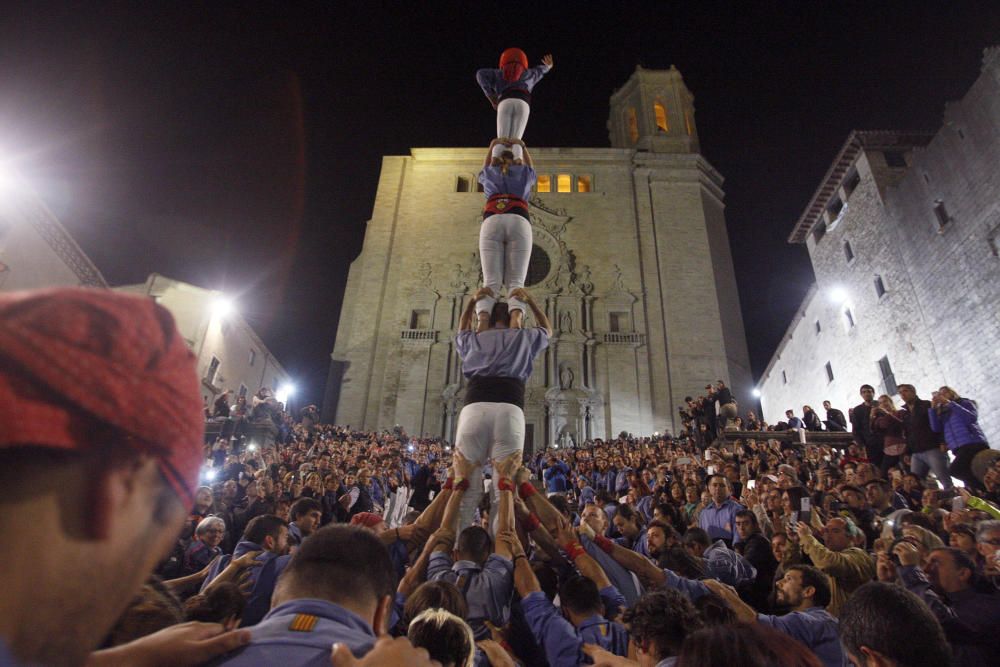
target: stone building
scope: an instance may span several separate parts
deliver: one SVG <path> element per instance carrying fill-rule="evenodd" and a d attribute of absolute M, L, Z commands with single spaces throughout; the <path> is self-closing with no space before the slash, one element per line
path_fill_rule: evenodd
<path fill-rule="evenodd" d="M 153 298 L 171 312 L 183 337 L 197 357 L 197 369 L 203 395 L 211 405 L 217 396 L 227 389 L 233 391 L 232 404 L 238 395 L 246 395 L 248 399 L 262 387 L 267 387 L 276 393 L 285 389 L 290 385 L 289 375 L 250 326 L 220 293 L 153 273 L 144 283 L 116 288 L 121 291 L 146 295 Z"/>
<path fill-rule="evenodd" d="M 65 228 L 39 197 L 14 172 L 5 170 L 0 176 L 0 292 L 62 286 L 107 287 L 107 283 L 97 268 L 80 248 Z"/>
<path fill-rule="evenodd" d="M 721 176 L 700 153 L 693 100 L 678 70 L 637 70 L 610 99 L 610 148 L 530 148 L 539 179 L 530 207 L 535 242 L 527 283 L 552 320 L 555 332 L 547 353 L 538 359 L 526 391 L 526 446 L 544 446 L 554 441 L 678 429 L 677 410 L 686 395 L 698 395 L 707 383 L 721 378 L 733 386 L 738 397 L 747 397 L 751 387 L 747 350 L 725 222 Z M 484 147 L 459 149 L 413 148 L 409 156 L 386 156 L 362 251 L 351 267 L 332 360 L 324 412 L 327 419 L 368 429 L 402 426 L 410 432 L 452 438 L 464 395 L 464 382 L 453 340 L 463 303 L 481 283 L 477 236 L 483 199 L 475 181 L 486 151 Z"/>
<path fill-rule="evenodd" d="M 897 394 L 896 383 L 912 383 L 925 398 L 944 383 L 979 403 L 981 424 L 994 443 L 1000 441 L 1000 403 L 994 386 L 1000 372 L 1000 132 L 1000 46 L 985 50 L 981 74 L 961 101 L 946 105 L 943 124 L 936 134 L 919 135 L 896 132 L 852 132 L 791 233 L 789 242 L 807 245 L 817 282 L 807 295 L 759 383 L 764 417 L 774 423 L 791 407 L 800 415 L 803 403 L 821 411 L 824 398 L 843 410 L 860 402 L 858 388 L 863 382 L 875 386 L 878 393 Z"/>

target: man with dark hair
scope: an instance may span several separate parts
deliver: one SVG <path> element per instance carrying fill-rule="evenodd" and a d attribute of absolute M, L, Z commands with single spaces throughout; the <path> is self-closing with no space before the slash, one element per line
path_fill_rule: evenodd
<path fill-rule="evenodd" d="M 915 545 L 901 540 L 892 550 L 900 560 L 899 577 L 905 587 L 924 601 L 941 624 L 955 652 L 955 663 L 959 665 L 993 665 L 1000 652 L 1000 596 L 992 585 L 979 577 L 976 566 L 970 557 L 956 548 L 944 547 L 932 549 L 926 557 L 924 566 L 920 567 L 920 553 Z"/>
<path fill-rule="evenodd" d="M 863 401 L 850 411 L 850 418 L 854 440 L 859 446 L 864 448 L 868 460 L 876 466 L 880 466 L 883 458 L 883 437 L 873 432 L 871 428 L 871 411 L 878 406 L 874 403 L 875 391 L 871 385 L 862 384 L 859 391 Z"/>
<path fill-rule="evenodd" d="M 443 580 L 455 584 L 466 598 L 469 608 L 467 620 L 479 640 L 487 636 L 486 620 L 498 626 L 506 625 L 509 619 L 513 566 L 509 545 L 498 540 L 495 547 L 487 531 L 478 526 L 470 526 L 460 532 L 454 552 L 450 553 L 450 544 L 438 543 L 431 554 L 427 572 L 427 581 Z M 498 529 L 504 529 L 500 522 L 508 522 L 513 530 L 513 510 L 505 506 L 513 486 L 510 480 L 515 469 L 520 466 L 521 454 L 518 450 L 502 461 L 494 461 L 494 470 L 500 501 L 497 510 Z M 455 453 L 455 477 L 451 496 L 441 525 L 450 527 L 458 520 L 462 500 L 469 486 L 469 479 L 477 468 L 459 452 Z"/>
<path fill-rule="evenodd" d="M 742 556 L 727 547 L 723 540 L 716 540 L 713 544 L 707 533 L 700 528 L 692 527 L 687 530 L 683 537 L 684 545 L 693 556 L 704 559 L 708 576 L 730 585 L 739 587 L 751 584 L 757 576 L 757 572 L 753 565 Z"/>
<path fill-rule="evenodd" d="M 953 482 L 948 470 L 949 463 L 947 456 L 940 446 L 944 438 L 930 427 L 930 418 L 931 402 L 920 398 L 917 394 L 914 386 L 909 384 L 899 384 L 898 388 L 899 394 L 905 405 L 902 419 L 905 438 L 911 455 L 910 470 L 922 480 L 926 479 L 928 471 L 932 471 L 943 489 L 947 491 L 953 489 Z"/>
<path fill-rule="evenodd" d="M 637 655 L 641 665 L 656 665 L 664 667 L 672 666 L 686 637 L 703 627 L 703 622 L 689 599 L 676 590 L 668 588 L 647 593 L 630 609 L 626 612 L 623 620 L 629 627 L 631 637 L 637 648 Z"/>
<path fill-rule="evenodd" d="M 725 599 L 742 622 L 757 622 L 772 627 L 798 640 L 815 653 L 826 667 L 842 667 L 846 664 L 837 630 L 837 620 L 827 612 L 826 608 L 832 599 L 828 575 L 811 566 L 805 565 L 793 565 L 787 569 L 783 578 L 777 582 L 777 604 L 791 608 L 790 612 L 782 616 L 760 614 L 742 601 L 734 590 L 715 581 L 707 580 L 702 583 Z"/>
<path fill-rule="evenodd" d="M 665 549 L 671 546 L 681 543 L 682 539 L 680 535 L 674 527 L 659 520 L 652 520 L 646 528 L 647 547 L 649 558 L 658 559 Z"/>
<path fill-rule="evenodd" d="M 204 425 L 195 360 L 168 311 L 153 300 L 102 289 L 57 289 L 0 294 L 0 530 L 10 538 L 0 542 L 0 664 L 80 665 L 101 642 L 155 567 L 170 551 L 194 503 L 203 452 Z M 152 651 L 161 664 L 198 664 L 246 642 L 246 632 L 225 633 L 219 624 L 191 623 L 172 627 L 130 644 L 91 654 L 88 664 L 145 664 Z"/>
<path fill-rule="evenodd" d="M 871 582 L 857 589 L 841 610 L 839 621 L 839 632 L 844 649 L 856 667 L 923 667 L 927 665 L 952 665 L 950 648 L 941 625 L 928 608 L 916 595 L 896 585 L 882 582 Z"/>
<path fill-rule="evenodd" d="M 308 537 L 319 528 L 322 517 L 322 506 L 317 499 L 306 497 L 301 497 L 291 507 L 289 513 L 290 522 L 288 526 L 288 540 L 290 546 L 297 547 Z"/>
<path fill-rule="evenodd" d="M 391 609 L 394 575 L 387 550 L 377 537 L 369 531 L 354 526 L 332 525 L 319 530 L 303 542 L 275 586 L 271 609 L 263 619 L 251 629 L 251 643 L 221 663 L 231 667 L 265 665 L 310 665 L 327 664 L 330 659 L 330 647 L 336 643 L 346 644 L 356 656 L 362 656 L 372 648 L 378 636 L 386 633 Z"/>
<path fill-rule="evenodd" d="M 271 605 L 271 598 L 277 580 L 289 562 L 288 523 L 276 515 L 266 514 L 254 518 L 248 524 L 240 541 L 236 546 L 232 557 L 224 556 L 213 563 L 203 584 L 202 590 L 223 571 L 232 558 L 238 558 L 250 552 L 262 552 L 254 559 L 262 564 L 250 569 L 251 592 L 240 624 L 244 627 L 254 625 L 264 617 Z"/>
<path fill-rule="evenodd" d="M 824 421 L 827 431 L 836 432 L 846 432 L 847 428 L 847 421 L 842 411 L 834 408 L 829 400 L 824 400 L 822 404 L 826 412 L 827 419 Z"/>
<path fill-rule="evenodd" d="M 739 589 L 743 599 L 756 609 L 761 612 L 768 610 L 768 601 L 778 563 L 773 554 L 770 543 L 760 530 L 756 515 L 751 510 L 741 510 L 735 514 L 736 527 L 741 539 L 735 546 L 735 551 L 748 561 L 756 571 L 756 576 L 753 580 Z"/>
<path fill-rule="evenodd" d="M 698 524 L 700 528 L 706 531 L 711 539 L 716 540 L 723 539 L 729 546 L 739 541 L 739 536 L 735 527 L 735 514 L 745 508 L 732 498 L 729 482 L 724 475 L 719 474 L 710 476 L 707 484 L 712 502 L 703 508 L 698 518 Z"/>

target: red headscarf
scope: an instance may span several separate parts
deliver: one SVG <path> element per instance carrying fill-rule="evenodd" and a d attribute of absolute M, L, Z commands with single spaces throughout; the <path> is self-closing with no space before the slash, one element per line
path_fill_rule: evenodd
<path fill-rule="evenodd" d="M 528 60 L 526 55 L 521 49 L 515 48 L 508 48 L 501 54 L 499 66 L 502 71 L 504 80 L 511 82 L 517 81 L 528 67 Z"/>
<path fill-rule="evenodd" d="M 204 422 L 194 356 L 175 326 L 171 313 L 148 298 L 95 289 L 60 288 L 0 295 L 0 447 L 31 446 L 83 451 L 93 447 L 105 428 L 122 435 L 122 441 L 157 458 L 163 475 L 189 509 L 193 504 L 202 457 Z"/>

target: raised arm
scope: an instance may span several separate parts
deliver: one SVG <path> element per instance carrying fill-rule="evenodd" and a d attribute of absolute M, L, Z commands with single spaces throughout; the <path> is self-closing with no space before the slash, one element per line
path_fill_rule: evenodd
<path fill-rule="evenodd" d="M 532 512 L 538 517 L 542 524 L 551 534 L 555 534 L 559 527 L 561 516 L 559 512 L 543 495 L 538 493 L 529 480 L 531 473 L 527 468 L 522 467 L 515 474 L 514 480 L 518 487 L 520 495 Z"/>
<path fill-rule="evenodd" d="M 528 149 L 523 140 L 515 139 L 514 143 L 522 147 L 522 160 L 524 164 L 530 168 L 533 168 L 533 163 L 529 153 Z"/>
<path fill-rule="evenodd" d="M 546 330 L 547 334 L 551 337 L 552 333 L 551 324 L 547 316 L 527 290 L 523 288 L 518 288 L 510 292 L 509 297 L 520 299 L 527 303 L 538 326 Z"/>
<path fill-rule="evenodd" d="M 475 466 L 464 457 L 461 453 L 456 451 L 454 457 L 455 478 L 451 494 L 447 502 L 442 521 L 442 526 L 447 530 L 454 531 L 454 526 L 457 521 L 462 498 L 469 485 L 468 478 Z M 450 552 L 454 544 L 444 544 L 440 542 L 433 547 L 433 552 L 441 551 Z"/>
<path fill-rule="evenodd" d="M 558 540 L 572 559 L 581 574 L 592 581 L 597 585 L 598 590 L 602 590 L 612 585 L 611 581 L 603 569 L 583 548 L 579 543 L 577 535 L 568 524 L 563 524 L 558 534 Z M 565 549 L 568 544 L 569 549 Z"/>
<path fill-rule="evenodd" d="M 514 497 L 515 488 L 512 478 L 516 470 L 520 467 L 522 453 L 519 449 L 502 460 L 494 460 L 494 470 L 497 476 L 497 485 L 499 500 L 497 527 L 497 532 L 514 532 L 515 528 L 514 503 Z M 495 544 L 495 554 L 508 558 L 514 557 L 505 541 L 497 540 Z"/>
<path fill-rule="evenodd" d="M 489 167 L 492 162 L 492 153 L 493 149 L 498 142 L 499 144 L 499 139 L 495 138 L 490 142 L 483 164 L 483 168 Z"/>

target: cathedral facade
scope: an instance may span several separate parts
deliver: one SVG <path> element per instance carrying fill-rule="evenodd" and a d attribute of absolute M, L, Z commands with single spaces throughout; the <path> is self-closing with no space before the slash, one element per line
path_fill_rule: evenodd
<path fill-rule="evenodd" d="M 534 247 L 526 285 L 551 318 L 554 331 L 548 350 L 537 359 L 526 392 L 526 449 L 539 449 L 554 443 L 611 437 L 623 431 L 642 434 L 679 429 L 677 410 L 685 396 L 702 394 L 706 384 L 722 378 L 748 403 L 752 382 L 725 220 L 721 176 L 700 154 L 693 99 L 678 70 L 638 70 L 611 96 L 609 126 L 611 148 L 530 148 L 539 183 L 529 205 Z M 367 430 L 401 426 L 412 434 L 453 438 L 466 387 L 453 341 L 462 307 L 481 283 L 477 233 L 484 200 L 475 180 L 486 152 L 484 147 L 455 149 L 413 148 L 409 156 L 386 156 L 362 251 L 351 266 L 334 350 L 324 409 L 325 418 Z"/>

